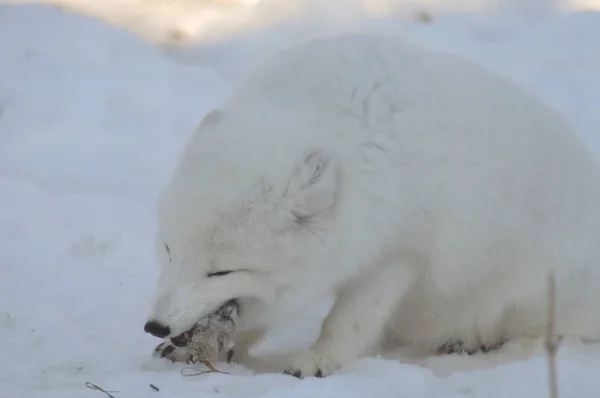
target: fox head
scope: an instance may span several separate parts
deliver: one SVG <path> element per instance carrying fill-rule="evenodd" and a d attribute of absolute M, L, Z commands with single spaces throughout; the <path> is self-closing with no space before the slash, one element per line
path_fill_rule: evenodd
<path fill-rule="evenodd" d="M 325 250 L 326 232 L 331 225 L 331 217 L 337 203 L 340 186 L 340 168 L 336 157 L 329 151 L 319 148 L 308 148 L 290 151 L 292 156 L 274 152 L 274 148 L 259 147 L 243 138 L 251 135 L 259 126 L 244 134 L 230 134 L 232 130 L 250 127 L 247 123 L 241 124 L 228 121 L 220 111 L 212 111 L 205 119 L 196 135 L 191 139 L 159 201 L 156 251 L 160 266 L 160 274 L 147 324 L 146 330 L 157 337 L 170 338 L 185 332 L 203 317 L 215 311 L 225 303 L 234 300 L 240 304 L 239 316 L 258 323 L 260 316 L 245 314 L 245 303 L 253 303 L 268 309 L 284 298 L 283 293 L 306 275 L 310 260 Z M 275 147 L 282 140 L 274 140 Z"/>

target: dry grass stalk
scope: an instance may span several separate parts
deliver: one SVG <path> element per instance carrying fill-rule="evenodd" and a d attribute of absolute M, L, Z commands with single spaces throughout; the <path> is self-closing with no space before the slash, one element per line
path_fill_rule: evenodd
<path fill-rule="evenodd" d="M 187 367 L 182 369 L 181 371 L 182 375 L 187 377 L 192 376 L 196 376 L 211 373 L 229 374 L 228 372 L 224 372 L 217 369 L 208 361 L 202 361 L 202 363 L 209 369 L 207 370 L 201 370 L 191 367 Z M 189 370 L 194 372 L 192 373 L 188 373 L 184 371 Z"/>
<path fill-rule="evenodd" d="M 90 382 L 86 382 L 85 385 L 88 388 L 94 390 L 99 391 L 105 394 L 110 398 L 116 398 L 115 396 L 110 393 L 115 393 L 118 391 L 107 391 L 97 385 Z"/>
<path fill-rule="evenodd" d="M 555 331 L 556 315 L 556 292 L 555 279 L 553 274 L 550 274 L 548 278 L 548 308 L 546 334 L 545 345 L 545 350 L 547 355 L 548 371 L 549 394 L 549 398 L 558 398 L 558 388 L 556 364 L 557 353 L 562 340 L 562 336 L 557 336 Z"/>

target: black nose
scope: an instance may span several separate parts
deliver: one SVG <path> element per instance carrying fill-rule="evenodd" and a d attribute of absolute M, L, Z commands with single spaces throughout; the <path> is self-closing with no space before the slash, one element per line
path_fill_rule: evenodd
<path fill-rule="evenodd" d="M 154 336 L 159 338 L 163 338 L 169 335 L 171 331 L 169 327 L 162 324 L 156 321 L 147 321 L 144 327 L 144 331 Z"/>

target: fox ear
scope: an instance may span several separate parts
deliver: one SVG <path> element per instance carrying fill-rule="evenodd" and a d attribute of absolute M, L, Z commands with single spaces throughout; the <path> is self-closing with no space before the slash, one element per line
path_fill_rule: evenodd
<path fill-rule="evenodd" d="M 302 222 L 323 214 L 330 210 L 336 202 L 339 190 L 340 180 L 339 164 L 334 155 L 325 150 L 318 149 L 311 152 L 302 159 L 295 167 L 289 180 L 286 193 L 290 209 L 297 222 Z"/>

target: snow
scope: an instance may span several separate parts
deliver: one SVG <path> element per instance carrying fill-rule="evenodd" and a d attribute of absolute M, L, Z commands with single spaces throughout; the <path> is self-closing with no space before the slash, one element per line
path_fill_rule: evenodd
<path fill-rule="evenodd" d="M 218 105 L 242 73 L 270 51 L 309 36 L 340 30 L 377 29 L 429 46 L 465 55 L 515 79 L 564 114 L 596 155 L 600 153 L 600 14 L 592 11 L 572 13 L 545 6 L 535 18 L 505 11 L 480 15 L 460 11 L 436 14 L 432 22 L 424 24 L 390 15 L 343 18 L 339 7 L 320 15 L 314 11 L 310 22 L 267 27 L 181 49 L 155 47 L 127 31 L 89 17 L 72 14 L 46 5 L 0 6 L 0 306 L 0 395 L 6 397 L 105 397 L 103 392 L 85 388 L 88 381 L 120 398 L 151 397 L 334 397 L 529 397 L 547 397 L 546 360 L 539 345 L 510 344 L 499 352 L 482 357 L 444 357 L 418 358 L 396 352 L 385 353 L 384 358 L 365 358 L 350 364 L 329 378 L 300 380 L 278 373 L 257 373 L 238 365 L 216 364 L 219 369 L 230 373 L 183 377 L 182 366 L 151 358 L 157 340 L 142 331 L 157 272 L 153 246 L 155 198 L 185 141 L 206 112 Z M 565 341 L 558 355 L 560 398 L 596 396 L 600 386 L 600 346 Z M 263 353 L 275 352 L 277 347 L 306 344 L 316 333 L 314 320 L 323 314 L 316 312 L 272 336 Z"/>

